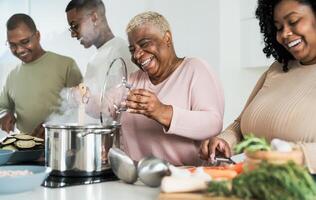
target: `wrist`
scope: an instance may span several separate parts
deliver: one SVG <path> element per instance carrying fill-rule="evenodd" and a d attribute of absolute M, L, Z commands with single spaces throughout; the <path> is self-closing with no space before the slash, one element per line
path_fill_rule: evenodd
<path fill-rule="evenodd" d="M 158 114 L 158 122 L 164 126 L 165 126 L 166 129 L 170 129 L 169 128 L 171 124 L 173 112 L 173 107 L 170 105 L 163 105 L 161 110 Z"/>

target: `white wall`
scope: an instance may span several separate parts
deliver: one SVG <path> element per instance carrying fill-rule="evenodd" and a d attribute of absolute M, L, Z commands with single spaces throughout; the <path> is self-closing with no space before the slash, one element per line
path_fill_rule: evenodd
<path fill-rule="evenodd" d="M 203 58 L 209 62 L 218 72 L 224 87 L 226 103 L 225 116 L 224 122 L 225 126 L 238 116 L 244 104 L 256 81 L 266 68 L 244 68 L 241 63 L 241 50 L 243 46 L 240 42 L 241 37 L 240 20 L 242 16 L 240 12 L 240 2 L 245 0 L 131 0 L 103 0 L 106 6 L 108 21 L 115 34 L 126 39 L 125 28 L 130 18 L 142 11 L 149 10 L 157 11 L 163 14 L 169 20 L 173 33 L 176 50 L 179 56 L 195 56 Z M 95 52 L 94 48 L 87 50 L 82 47 L 76 40 L 71 38 L 69 31 L 64 10 L 69 0 L 0 0 L 0 11 L 1 15 L 0 22 L 0 86 L 4 81 L 7 73 L 14 65 L 17 61 L 10 53 L 4 44 L 6 40 L 5 23 L 9 16 L 17 12 L 23 12 L 28 13 L 32 16 L 41 32 L 43 46 L 47 49 L 73 57 L 78 63 L 83 72 L 90 56 Z"/>
<path fill-rule="evenodd" d="M 219 67 L 219 23 L 218 19 L 219 13 L 219 0 L 204 0 L 194 1 L 172 0 L 162 0 L 158 1 L 152 0 L 103 0 L 106 6 L 108 21 L 115 34 L 126 39 L 125 28 L 129 20 L 138 13 L 148 10 L 152 10 L 160 12 L 169 20 L 174 35 L 175 47 L 179 56 L 196 56 L 206 59 L 217 71 Z M 13 60 L 17 62 L 11 55 L 7 47 L 1 45 L 6 42 L 5 22 L 11 15 L 17 12 L 23 12 L 31 15 L 41 33 L 42 44 L 45 49 L 73 57 L 78 63 L 84 73 L 86 64 L 91 56 L 95 52 L 94 47 L 87 50 L 82 47 L 75 39 L 71 39 L 64 10 L 69 0 L 0 0 L 1 23 L 0 36 L 0 49 L 4 49 L 0 53 L 0 71 L 2 75 L 0 81 L 0 85 L 6 77 L 4 76 L 14 65 L 8 65 L 9 60 Z"/>
<path fill-rule="evenodd" d="M 242 29 L 240 29 L 241 25 L 241 15 L 244 14 L 240 12 L 240 1 L 244 0 L 220 0 L 220 71 L 220 75 L 224 88 L 226 105 L 225 110 L 224 127 L 233 122 L 234 119 L 238 117 L 249 95 L 256 83 L 256 82 L 261 75 L 268 67 L 245 68 L 241 63 L 241 50 L 244 44 L 240 41 Z"/>

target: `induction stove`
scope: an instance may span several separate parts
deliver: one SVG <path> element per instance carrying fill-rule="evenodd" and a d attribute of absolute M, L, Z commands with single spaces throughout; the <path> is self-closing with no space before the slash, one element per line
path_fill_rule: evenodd
<path fill-rule="evenodd" d="M 82 185 L 92 184 L 104 182 L 113 181 L 118 180 L 118 179 L 112 171 L 113 170 L 109 169 L 103 172 L 102 175 L 95 176 L 91 176 L 83 177 L 85 176 L 80 177 L 62 176 L 50 175 L 46 178 L 42 184 L 42 186 L 50 188 L 58 188 L 71 186 Z"/>

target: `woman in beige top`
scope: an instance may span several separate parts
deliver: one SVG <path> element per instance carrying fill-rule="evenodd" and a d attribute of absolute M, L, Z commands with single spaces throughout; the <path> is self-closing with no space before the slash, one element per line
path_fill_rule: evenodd
<path fill-rule="evenodd" d="M 216 153 L 221 153 L 228 157 L 230 156 L 232 147 L 242 139 L 243 135 L 251 132 L 260 137 L 264 137 L 269 140 L 274 138 L 278 138 L 292 142 L 300 146 L 304 158 L 303 162 L 307 165 L 311 173 L 316 173 L 316 127 L 316 0 L 258 0 L 258 7 L 256 11 L 256 17 L 259 19 L 261 31 L 264 35 L 265 47 L 263 50 L 268 57 L 272 55 L 277 60 L 262 76 L 257 83 L 248 100 L 245 107 L 239 117 L 224 131 L 219 135 L 204 142 L 201 146 L 201 158 L 213 160 Z"/>

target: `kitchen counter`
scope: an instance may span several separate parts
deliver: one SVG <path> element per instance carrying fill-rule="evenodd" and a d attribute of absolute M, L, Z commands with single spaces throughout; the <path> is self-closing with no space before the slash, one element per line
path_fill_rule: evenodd
<path fill-rule="evenodd" d="M 145 186 L 140 182 L 136 182 L 134 185 L 126 184 L 120 181 L 114 181 L 110 182 L 106 182 L 94 184 L 75 186 L 54 189 L 50 188 L 43 187 L 39 187 L 32 191 L 14 194 L 4 195 L 0 195 L 0 200 L 30 200 L 34 199 L 39 200 L 106 200 L 154 200 L 158 198 L 160 190 L 159 188 L 152 188 Z"/>

